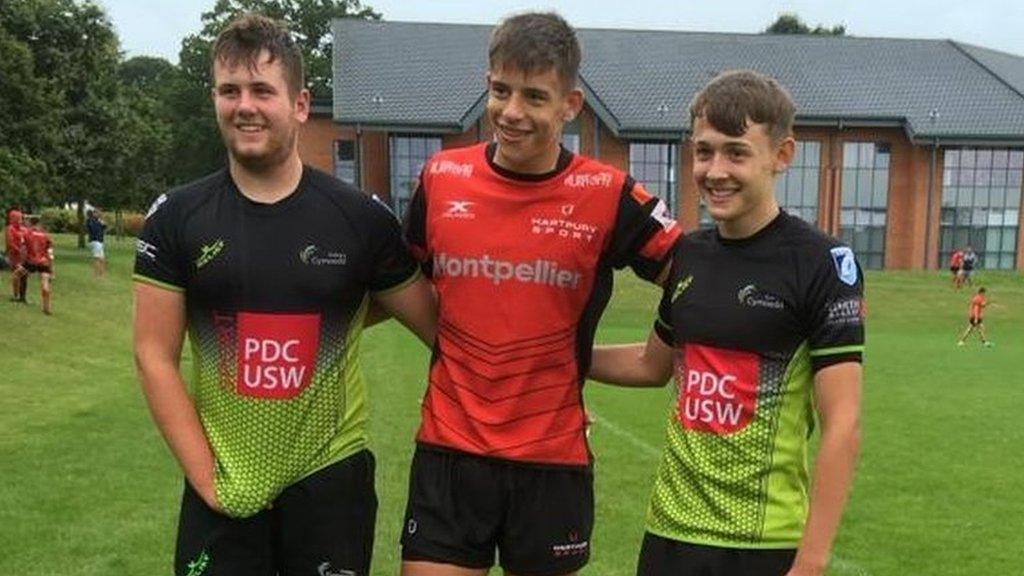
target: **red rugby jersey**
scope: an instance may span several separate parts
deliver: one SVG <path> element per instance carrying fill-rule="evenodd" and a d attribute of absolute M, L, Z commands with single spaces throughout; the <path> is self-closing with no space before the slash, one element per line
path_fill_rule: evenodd
<path fill-rule="evenodd" d="M 38 265 L 46 265 L 50 264 L 49 251 L 52 245 L 50 238 L 44 231 L 32 228 L 28 229 L 25 237 L 26 251 L 26 262 Z"/>
<path fill-rule="evenodd" d="M 555 171 L 544 175 L 517 175 L 493 164 L 493 143 L 439 152 L 425 166 L 406 221 L 406 236 L 436 288 L 439 299 L 439 328 L 417 440 L 421 443 L 510 460 L 539 463 L 585 465 L 590 461 L 582 394 L 596 325 L 611 295 L 614 268 L 632 267 L 639 276 L 653 281 L 666 264 L 681 231 L 663 203 L 622 172 L 604 164 L 563 150 Z"/>
<path fill-rule="evenodd" d="M 9 224 L 6 228 L 5 235 L 6 250 L 8 258 L 12 265 L 17 265 L 24 262 L 25 252 L 25 245 L 28 229 L 23 226 L 17 226 Z"/>

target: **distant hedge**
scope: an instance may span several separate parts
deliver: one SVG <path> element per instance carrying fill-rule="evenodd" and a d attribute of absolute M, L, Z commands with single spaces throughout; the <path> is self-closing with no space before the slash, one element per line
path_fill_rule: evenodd
<path fill-rule="evenodd" d="M 79 233 L 78 218 L 76 211 L 54 207 L 43 209 L 40 214 L 41 220 L 47 231 L 54 233 Z M 141 232 L 145 219 L 144 214 L 137 212 L 122 212 L 120 216 L 120 229 L 119 231 L 115 213 L 104 213 L 104 219 L 108 226 L 107 234 L 122 234 L 137 237 Z"/>

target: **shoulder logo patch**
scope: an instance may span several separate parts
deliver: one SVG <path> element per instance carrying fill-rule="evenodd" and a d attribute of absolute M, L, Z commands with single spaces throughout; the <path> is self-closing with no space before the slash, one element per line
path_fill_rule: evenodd
<path fill-rule="evenodd" d="M 164 203 L 167 201 L 167 193 L 160 195 L 151 205 L 148 210 L 145 217 L 147 219 L 153 215 L 160 207 Z"/>
<path fill-rule="evenodd" d="M 853 251 L 849 247 L 841 246 L 830 249 L 832 259 L 839 279 L 844 283 L 851 286 L 855 285 L 858 280 L 858 272 Z"/>

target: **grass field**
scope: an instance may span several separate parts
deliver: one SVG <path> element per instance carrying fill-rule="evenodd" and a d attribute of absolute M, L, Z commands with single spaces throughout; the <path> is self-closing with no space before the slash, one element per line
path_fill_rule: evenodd
<path fill-rule="evenodd" d="M 868 275 L 869 318 L 861 462 L 854 490 L 837 543 L 830 575 L 1024 575 L 1024 427 L 1018 419 L 1024 410 L 1024 281 L 1016 274 L 979 273 L 992 301 L 985 318 L 995 348 L 954 345 L 967 313 L 968 292 L 951 291 L 942 273 L 889 273 Z M 6 303 L 9 276 L 4 273 L 0 304 L 0 576 L 152 576 L 169 573 L 181 476 L 148 416 L 135 379 L 130 349 L 130 292 L 131 242 L 109 239 L 110 273 L 105 279 L 92 278 L 86 251 L 75 250 L 72 237 L 58 238 L 53 317 L 44 317 L 36 307 Z M 587 389 L 588 406 L 596 418 L 591 437 L 595 455 L 598 508 L 592 562 L 583 574 L 590 576 L 632 575 L 652 475 L 658 460 L 670 390 L 625 391 L 590 385 Z M 378 457 L 379 516 L 373 574 L 397 575 L 399 529 L 427 359 L 426 351 L 395 325 L 371 329 L 362 343 L 372 402 L 372 446 Z M 623 275 L 598 337 L 605 343 L 645 338 L 657 296 L 655 290 Z M 38 305 L 38 283 L 33 278 L 29 300 Z"/>

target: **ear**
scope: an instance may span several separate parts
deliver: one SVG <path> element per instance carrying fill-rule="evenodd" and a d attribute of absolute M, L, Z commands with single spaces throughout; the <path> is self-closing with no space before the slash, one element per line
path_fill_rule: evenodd
<path fill-rule="evenodd" d="M 565 109 L 563 113 L 563 119 L 565 122 L 569 122 L 573 120 L 578 116 L 582 109 L 584 101 L 583 91 L 578 88 L 574 88 L 567 94 Z"/>
<path fill-rule="evenodd" d="M 309 90 L 304 88 L 299 91 L 295 98 L 294 107 L 295 118 L 301 123 L 305 122 L 308 118 L 311 106 L 311 96 Z"/>
<path fill-rule="evenodd" d="M 795 155 L 795 139 L 791 136 L 787 136 L 780 141 L 776 146 L 773 170 L 776 175 L 786 171 L 792 162 Z"/>

